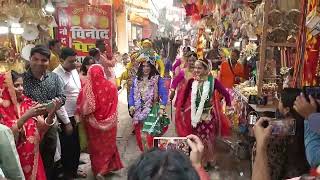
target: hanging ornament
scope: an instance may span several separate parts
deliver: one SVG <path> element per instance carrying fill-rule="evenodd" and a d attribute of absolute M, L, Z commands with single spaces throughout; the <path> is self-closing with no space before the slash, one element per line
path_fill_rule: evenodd
<path fill-rule="evenodd" d="M 195 15 L 193 14 L 198 14 L 199 12 L 199 11 L 196 4 L 194 3 L 190 4 L 186 4 L 185 6 L 186 14 L 187 18 L 189 16 Z"/>

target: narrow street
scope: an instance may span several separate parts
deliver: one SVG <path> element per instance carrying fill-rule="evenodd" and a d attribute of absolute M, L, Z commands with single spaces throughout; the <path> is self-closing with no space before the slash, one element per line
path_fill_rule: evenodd
<path fill-rule="evenodd" d="M 117 143 L 123 164 L 124 163 L 125 168 L 120 171 L 106 177 L 106 180 L 127 180 L 127 175 L 128 167 L 137 159 L 140 154 L 140 150 L 138 148 L 136 144 L 135 136 L 131 134 L 132 131 L 131 120 L 128 114 L 127 106 L 126 91 L 122 91 L 119 95 L 119 106 L 118 110 L 119 116 L 118 132 L 117 139 Z M 216 169 L 218 170 L 211 169 L 209 172 L 212 180 L 246 180 L 250 179 L 246 173 L 243 174 L 239 173 L 237 168 L 232 168 L 221 171 L 223 170 Z M 81 157 L 87 163 L 80 166 L 80 169 L 85 171 L 88 175 L 87 180 L 94 180 L 93 173 L 92 175 L 90 164 L 90 159 L 88 154 L 82 154 Z M 237 162 L 233 161 L 231 155 L 230 157 L 227 152 L 218 155 L 218 161 L 222 162 L 225 161 L 230 161 L 226 164 L 232 164 L 237 167 Z M 173 122 L 172 124 L 171 122 L 170 127 L 165 136 L 176 136 Z M 168 114 L 170 111 L 168 108 Z M 225 159 L 229 157 L 231 159 Z"/>

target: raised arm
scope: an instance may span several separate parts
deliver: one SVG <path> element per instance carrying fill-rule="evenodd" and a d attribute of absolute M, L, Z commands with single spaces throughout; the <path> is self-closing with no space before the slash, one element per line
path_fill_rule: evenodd
<path fill-rule="evenodd" d="M 158 64 L 159 72 L 161 77 L 164 77 L 165 71 L 165 67 L 163 61 L 161 59 L 157 59 L 159 60 L 156 60 L 157 66 Z"/>
<path fill-rule="evenodd" d="M 115 67 L 116 61 L 116 59 L 115 58 L 109 59 L 105 56 L 103 55 L 101 55 L 100 61 L 104 68 L 105 67 Z"/>
<path fill-rule="evenodd" d="M 229 93 L 226 89 L 220 82 L 219 80 L 215 79 L 214 82 L 215 80 L 214 84 L 215 84 L 214 86 L 216 90 L 218 90 L 219 93 L 223 96 L 224 96 L 226 103 L 228 106 L 231 106 L 231 98 Z"/>

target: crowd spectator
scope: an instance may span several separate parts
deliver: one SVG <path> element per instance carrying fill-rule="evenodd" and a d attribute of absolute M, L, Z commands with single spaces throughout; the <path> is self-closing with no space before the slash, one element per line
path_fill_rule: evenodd
<path fill-rule="evenodd" d="M 233 88 L 234 84 L 236 84 L 240 83 L 243 79 L 245 75 L 244 72 L 244 67 L 238 61 L 240 57 L 240 51 L 236 49 L 233 49 L 231 53 L 231 55 L 230 59 L 228 59 L 224 60 L 221 64 L 220 73 L 220 80 L 224 87 L 227 88 Z"/>
<path fill-rule="evenodd" d="M 167 180 L 208 180 L 210 179 L 208 175 L 202 167 L 201 162 L 204 147 L 201 141 L 197 136 L 193 135 L 189 135 L 187 141 L 191 149 L 190 159 L 184 154 L 178 151 L 173 151 L 169 150 L 167 151 L 156 149 L 154 149 L 142 154 L 134 164 L 129 168 L 128 175 L 128 180 L 152 180 L 156 179 Z"/>
<path fill-rule="evenodd" d="M 306 155 L 307 159 L 309 163 L 312 168 L 317 168 L 320 164 L 320 134 L 319 132 L 320 128 L 319 123 L 320 119 L 319 106 L 318 100 L 314 99 L 311 95 L 308 98 L 310 102 L 309 103 L 307 99 L 302 93 L 296 100 L 294 107 L 298 113 L 302 115 L 305 119 L 304 124 L 304 136 Z"/>
<path fill-rule="evenodd" d="M 23 94 L 23 75 L 13 71 L 5 73 L 5 82 L 1 85 L 4 90 L 2 94 L 2 101 L 11 102 L 6 105 L 0 106 L 0 113 L 2 116 L 0 123 L 5 125 L 11 129 L 15 137 L 16 145 L 24 175 L 27 180 L 31 180 L 36 178 L 43 179 L 46 177 L 41 157 L 38 151 L 41 138 L 48 128 L 54 125 L 55 121 L 55 112 L 62 105 L 60 100 L 54 99 L 49 107 L 45 104 L 37 104 Z M 33 167 L 33 171 L 30 171 L 29 167 Z"/>
<path fill-rule="evenodd" d="M 1 141 L 0 146 L 0 179 L 2 178 L 6 178 L 12 180 L 25 180 L 24 174 L 21 167 L 18 154 L 16 149 L 14 137 L 12 131 L 7 126 L 0 124 L 0 137 Z"/>
<path fill-rule="evenodd" d="M 267 155 L 270 168 L 270 175 L 272 179 L 283 179 L 292 178 L 308 172 L 310 168 L 307 161 L 305 153 L 304 142 L 304 130 L 303 119 L 294 109 L 294 103 L 296 99 L 300 94 L 302 90 L 295 88 L 284 88 L 280 95 L 280 99 L 278 108 L 280 113 L 283 118 L 282 121 L 295 121 L 295 135 L 282 135 L 272 136 L 269 144 L 267 148 Z"/>
<path fill-rule="evenodd" d="M 99 49 L 95 48 L 91 48 L 89 51 L 89 56 L 93 57 L 94 60 L 96 64 L 99 64 L 100 62 L 101 54 Z"/>
<path fill-rule="evenodd" d="M 117 61 L 116 58 L 111 57 L 107 57 L 106 50 L 106 45 L 104 41 L 105 40 L 97 40 L 96 42 L 96 46 L 99 50 L 101 54 L 100 55 L 100 63 L 104 68 L 104 69 L 107 79 L 115 83 L 116 85 L 115 77 L 115 73 L 113 68 L 115 67 Z"/>
<path fill-rule="evenodd" d="M 61 64 L 60 60 L 59 56 L 60 58 L 61 48 L 61 42 L 58 40 L 50 40 L 48 44 L 48 46 L 50 50 L 51 54 L 49 64 L 48 70 L 51 71 L 52 71 L 57 67 Z"/>
<path fill-rule="evenodd" d="M 76 53 L 73 49 L 69 48 L 62 48 L 60 58 L 61 56 L 62 64 L 57 67 L 53 72 L 57 74 L 60 78 L 62 83 L 63 92 L 66 97 L 66 101 L 64 106 L 66 110 L 67 114 L 66 115 L 69 119 L 71 123 L 74 130 L 73 130 L 72 134 L 68 134 L 64 129 L 64 124 L 61 125 L 63 130 L 60 132 L 61 154 L 61 160 L 63 167 L 65 179 L 71 179 L 79 177 L 84 178 L 86 177 L 86 174 L 78 169 L 79 164 L 80 152 L 80 146 L 78 130 L 78 126 L 74 116 L 76 109 L 76 104 L 78 96 L 79 95 L 81 86 L 80 77 L 76 69 Z"/>
<path fill-rule="evenodd" d="M 30 67 L 27 71 L 24 76 L 24 91 L 25 95 L 29 97 L 34 101 L 41 103 L 47 103 L 51 101 L 56 98 L 62 101 L 63 105 L 65 102 L 65 98 L 62 87 L 63 86 L 59 76 L 54 73 L 48 72 L 46 71 L 49 65 L 50 54 L 50 50 L 46 47 L 42 45 L 38 45 L 31 49 Z M 43 138 L 40 145 L 40 152 L 45 166 L 46 176 L 48 180 L 54 179 L 54 158 L 56 150 L 57 142 L 57 126 L 51 126 L 46 133 Z M 66 109 L 62 106 L 56 113 L 58 117 L 63 123 L 67 134 L 71 134 L 73 130 L 69 119 L 66 115 Z"/>
<path fill-rule="evenodd" d="M 105 179 L 103 176 L 107 175 L 112 171 L 117 171 L 123 167 L 117 147 L 116 141 L 118 117 L 117 114 L 118 100 L 117 87 L 111 82 L 105 78 L 105 74 L 101 65 L 92 65 L 88 71 L 88 79 L 86 83 L 81 89 L 77 103 L 77 115 L 85 124 L 88 140 L 88 149 L 90 153 L 91 165 L 94 174 L 97 180 Z"/>
<path fill-rule="evenodd" d="M 91 56 L 86 56 L 83 61 L 80 69 L 80 75 L 81 85 L 84 86 L 82 85 L 86 82 L 87 78 L 87 74 L 88 70 L 91 65 L 95 64 L 94 58 Z"/>

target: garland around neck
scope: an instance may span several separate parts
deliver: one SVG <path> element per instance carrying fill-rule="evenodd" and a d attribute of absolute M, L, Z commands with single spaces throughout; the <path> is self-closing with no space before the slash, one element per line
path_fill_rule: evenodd
<path fill-rule="evenodd" d="M 193 127 L 196 127 L 201 120 L 201 117 L 204 109 L 204 105 L 209 95 L 210 87 L 210 81 L 208 80 L 204 81 L 203 86 L 203 90 L 198 108 L 196 106 L 197 92 L 199 84 L 199 81 L 195 80 L 192 84 L 191 101 L 191 123 Z"/>

